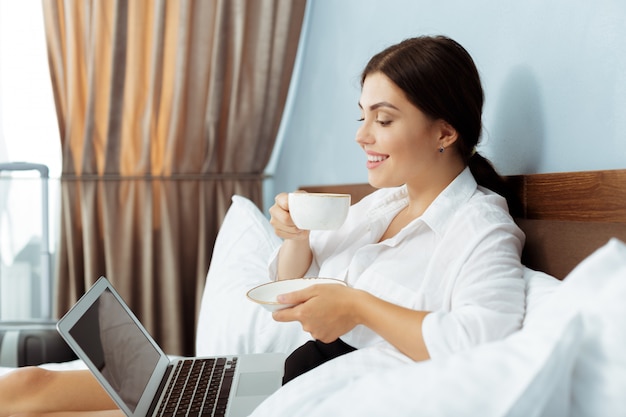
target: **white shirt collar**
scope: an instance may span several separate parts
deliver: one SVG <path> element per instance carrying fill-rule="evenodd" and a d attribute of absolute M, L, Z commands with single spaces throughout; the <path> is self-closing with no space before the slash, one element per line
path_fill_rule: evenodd
<path fill-rule="evenodd" d="M 445 230 L 447 224 L 459 207 L 463 205 L 473 195 L 477 188 L 477 183 L 467 166 L 435 199 L 420 217 L 414 220 L 398 234 L 399 237 L 414 229 L 416 222 L 423 222 L 437 234 L 442 234 Z M 388 195 L 381 199 L 379 205 L 373 207 L 369 213 L 370 218 L 372 222 L 378 221 L 382 218 L 393 217 L 400 210 L 408 204 L 408 194 L 406 185 L 390 189 Z"/>
<path fill-rule="evenodd" d="M 461 206 L 466 203 L 477 190 L 477 183 L 470 170 L 467 166 L 436 198 L 430 205 L 423 214 L 421 218 L 436 234 L 443 234 L 447 225 Z"/>

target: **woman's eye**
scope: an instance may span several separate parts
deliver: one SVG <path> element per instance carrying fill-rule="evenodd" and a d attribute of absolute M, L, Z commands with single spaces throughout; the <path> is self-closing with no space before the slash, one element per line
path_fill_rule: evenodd
<path fill-rule="evenodd" d="M 382 126 L 387 126 L 391 124 L 393 122 L 390 120 L 376 120 L 376 122 L 380 124 Z"/>
<path fill-rule="evenodd" d="M 356 120 L 359 122 L 363 122 L 364 121 L 364 117 L 361 117 Z"/>

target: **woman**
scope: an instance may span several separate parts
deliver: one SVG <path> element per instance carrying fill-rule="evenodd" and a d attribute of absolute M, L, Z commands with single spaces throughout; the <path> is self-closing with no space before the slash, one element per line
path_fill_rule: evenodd
<path fill-rule="evenodd" d="M 287 195 L 280 193 L 270 211 L 275 232 L 284 240 L 274 264 L 274 275 L 278 280 L 312 275 L 346 279 L 350 287 L 322 285 L 284 295 L 282 301 L 300 305 L 273 313 L 277 321 L 298 321 L 315 339 L 294 352 L 287 362 L 285 382 L 320 363 L 354 349 L 379 344 L 389 344 L 416 361 L 447 354 L 484 342 L 504 337 L 520 327 L 524 310 L 524 287 L 520 257 L 524 237 L 509 215 L 505 199 L 482 186 L 502 191 L 502 181 L 490 164 L 475 151 L 480 135 L 483 93 L 478 72 L 469 54 L 456 41 L 443 37 L 421 37 L 404 41 L 385 50 L 373 57 L 362 73 L 361 124 L 355 139 L 367 155 L 368 182 L 379 190 L 352 207 L 348 219 L 339 231 L 331 232 L 311 232 L 297 229 L 290 218 Z"/>
<path fill-rule="evenodd" d="M 524 310 L 524 287 L 520 257 L 524 237 L 509 215 L 504 198 L 476 184 L 500 191 L 501 181 L 488 162 L 474 151 L 480 135 L 483 94 L 478 73 L 470 56 L 459 44 L 445 37 L 422 37 L 404 41 L 374 56 L 363 72 L 360 105 L 362 116 L 356 139 L 366 154 L 369 182 L 380 189 L 353 206 L 344 225 L 334 232 L 310 232 L 296 229 L 289 215 L 286 194 L 280 194 L 270 211 L 276 234 L 285 239 L 270 270 L 276 280 L 313 275 L 344 278 L 351 287 L 319 286 L 284 295 L 284 302 L 298 302 L 298 306 L 273 313 L 275 321 L 299 321 L 315 340 L 292 353 L 286 371 L 286 381 L 326 360 L 358 348 L 387 343 L 416 361 L 443 355 L 486 341 L 501 338 L 520 327 Z M 67 414 L 74 411 L 122 415 L 88 371 L 49 372 L 38 368 L 27 368 L 11 373 L 0 382 L 0 417 L 16 414 Z"/>

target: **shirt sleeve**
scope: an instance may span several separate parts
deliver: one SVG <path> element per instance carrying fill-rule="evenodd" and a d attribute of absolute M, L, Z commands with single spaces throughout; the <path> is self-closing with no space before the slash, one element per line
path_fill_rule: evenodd
<path fill-rule="evenodd" d="M 525 285 L 523 278 L 523 267 L 520 260 L 520 256 L 524 241 L 524 235 L 512 220 L 501 221 L 490 219 L 488 212 L 486 218 L 472 222 L 469 229 L 452 231 L 458 233 L 462 233 L 467 240 L 464 245 L 467 250 L 456 253 L 454 263 L 459 266 L 447 272 L 451 274 L 448 287 L 449 301 L 447 308 L 432 312 L 425 317 L 422 327 L 422 334 L 431 358 L 441 357 L 486 342 L 503 338 L 521 328 L 524 312 Z"/>
<path fill-rule="evenodd" d="M 268 265 L 268 269 L 270 280 L 275 281 L 277 280 L 278 258 L 278 254 L 281 246 L 277 246 L 272 253 L 269 258 Z"/>

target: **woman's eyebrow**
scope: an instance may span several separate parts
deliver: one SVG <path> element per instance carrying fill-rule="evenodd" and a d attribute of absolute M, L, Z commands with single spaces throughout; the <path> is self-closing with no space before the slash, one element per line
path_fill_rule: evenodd
<path fill-rule="evenodd" d="M 382 107 L 386 107 L 391 108 L 396 110 L 400 110 L 397 107 L 392 104 L 388 102 L 382 101 L 369 106 L 369 110 L 372 111 Z M 363 108 L 360 102 L 358 104 L 359 108 L 363 109 Z"/>

